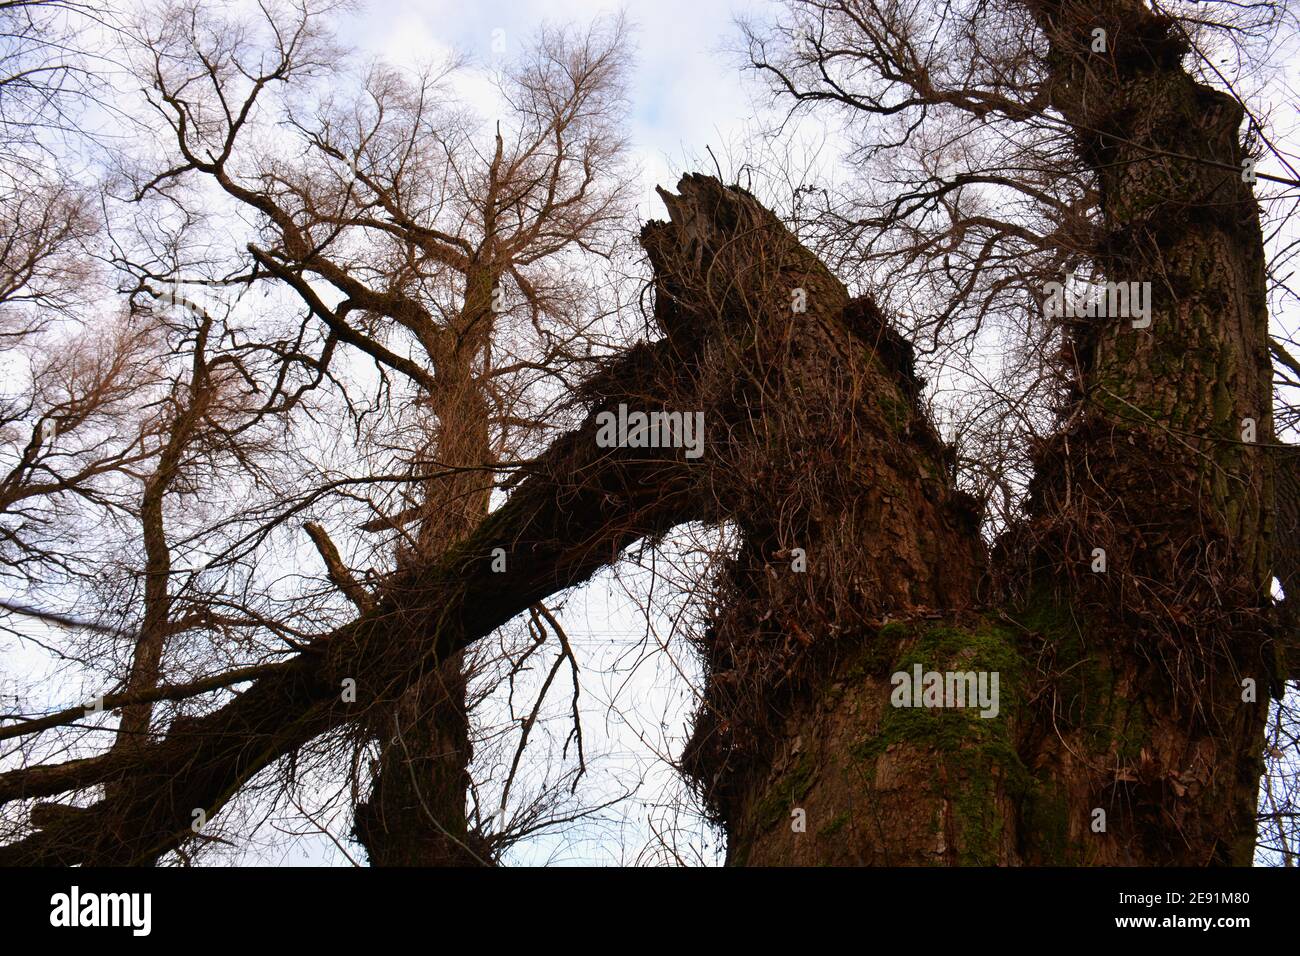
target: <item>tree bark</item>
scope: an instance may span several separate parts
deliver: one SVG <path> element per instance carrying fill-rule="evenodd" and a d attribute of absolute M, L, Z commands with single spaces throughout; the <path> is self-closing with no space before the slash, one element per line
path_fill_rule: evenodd
<path fill-rule="evenodd" d="M 875 503 L 870 478 L 856 497 L 840 497 L 843 542 L 864 541 L 877 563 L 911 565 L 907 584 L 922 596 L 900 594 L 841 549 L 816 574 L 867 582 L 855 596 L 864 618 L 889 606 L 897 620 L 829 641 L 826 666 L 803 666 L 800 687 L 791 687 L 790 666 L 753 663 L 735 651 L 764 642 L 762 607 L 778 613 L 796 602 L 787 592 L 762 597 L 760 554 L 770 549 L 771 534 L 750 529 L 734 579 L 738 596 L 719 614 L 708 643 L 712 667 L 687 765 L 727 831 L 730 863 L 919 864 L 1247 865 L 1251 863 L 1268 691 L 1283 673 L 1270 623 L 1273 514 L 1271 393 L 1263 251 L 1257 208 L 1241 173 L 1240 107 L 1229 97 L 1196 84 L 1180 66 L 1185 47 L 1173 22 L 1136 3 L 1026 3 L 1047 38 L 1051 104 L 1072 125 L 1080 157 L 1098 176 L 1106 241 L 1096 258 L 1109 281 L 1152 283 L 1151 326 L 1136 329 L 1127 316 L 1081 320 L 1063 330 L 1074 356 L 1076 382 L 1055 437 L 1036 453 L 1028 521 L 1002 537 L 993 553 L 989 589 L 982 605 L 963 615 L 969 570 L 953 574 L 955 545 L 944 550 L 943 577 L 918 573 L 908 541 L 937 533 L 917 484 L 898 477 L 902 512 Z M 891 707 L 891 675 L 918 664 L 928 671 L 999 671 L 1001 706 L 993 719 L 968 710 Z M 820 622 L 819 641 L 846 620 L 828 582 L 785 630 Z M 745 701 L 769 701 L 789 699 L 774 722 Z M 1090 52 L 1095 26 L 1108 30 L 1109 54 Z M 1105 571 L 1094 570 L 1097 548 L 1105 550 Z M 793 525 L 814 516 L 807 504 Z"/>

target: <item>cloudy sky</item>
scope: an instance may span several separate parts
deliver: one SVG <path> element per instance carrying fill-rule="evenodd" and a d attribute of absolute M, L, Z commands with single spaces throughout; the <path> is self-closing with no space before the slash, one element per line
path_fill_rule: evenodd
<path fill-rule="evenodd" d="M 762 0 L 636 0 L 623 4 L 601 0 L 374 0 L 351 19 L 354 29 L 340 31 L 345 39 L 392 62 L 412 66 L 424 59 L 438 61 L 450 54 L 466 55 L 481 66 L 492 62 L 494 41 L 506 43 L 507 56 L 518 52 L 542 23 L 589 23 L 595 18 L 624 12 L 634 27 L 636 62 L 631 88 L 632 112 L 628 122 L 636 156 L 650 180 L 668 186 L 710 146 L 721 157 L 728 144 L 737 143 L 765 102 L 761 89 L 739 70 L 737 16 L 762 17 L 773 15 L 775 6 Z M 473 82 L 462 85 L 472 98 Z"/>

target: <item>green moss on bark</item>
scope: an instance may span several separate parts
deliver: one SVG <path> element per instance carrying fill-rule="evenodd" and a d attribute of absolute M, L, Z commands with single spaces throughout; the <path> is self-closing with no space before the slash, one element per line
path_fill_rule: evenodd
<path fill-rule="evenodd" d="M 816 762 L 810 754 L 804 754 L 796 765 L 765 793 L 755 811 L 756 830 L 760 832 L 775 826 L 784 821 L 797 802 L 805 797 L 814 783 L 817 773 Z"/>

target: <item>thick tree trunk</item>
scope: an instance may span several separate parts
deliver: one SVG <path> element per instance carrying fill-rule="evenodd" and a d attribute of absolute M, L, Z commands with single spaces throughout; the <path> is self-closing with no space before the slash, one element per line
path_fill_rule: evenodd
<path fill-rule="evenodd" d="M 377 708 L 372 725 L 381 746 L 369 798 L 355 809 L 354 833 L 365 848 L 372 866 L 429 866 L 490 865 L 493 861 L 492 848 L 469 829 L 466 812 L 472 754 L 466 698 L 468 674 L 460 651 L 401 694 L 394 705 Z M 492 479 L 487 402 L 467 362 L 440 365 L 443 389 L 433 402 L 439 428 L 428 452 L 438 463 L 431 468 L 441 474 L 424 482 L 424 502 L 412 549 L 402 548 L 402 565 L 417 566 L 431 564 L 464 539 L 487 516 Z"/>
<path fill-rule="evenodd" d="M 826 490 L 827 476 L 809 474 L 785 527 L 811 526 L 818 502 L 835 501 L 837 548 L 827 552 L 812 528 L 808 581 L 823 578 L 807 601 L 789 574 L 765 577 L 761 559 L 778 542 L 767 529 L 746 527 L 746 543 L 709 641 L 710 682 L 686 763 L 728 832 L 731 863 L 934 864 L 1249 864 L 1268 692 L 1279 676 L 1268 614 L 1273 495 L 1270 458 L 1258 445 L 1272 441 L 1263 250 L 1256 207 L 1241 174 L 1240 109 L 1230 98 L 1195 84 L 1179 65 L 1183 48 L 1171 24 L 1137 3 L 1029 4 L 1049 40 L 1053 106 L 1075 126 L 1080 156 L 1098 174 L 1107 242 L 1097 258 L 1109 281 L 1151 283 L 1151 326 L 1137 329 L 1127 316 L 1084 320 L 1065 331 L 1075 355 L 1077 382 L 1055 438 L 1037 453 L 1029 520 L 1000 541 L 991 571 L 1001 586 L 976 613 L 953 613 L 969 596 L 966 550 L 946 542 L 937 563 L 911 561 L 915 541 L 936 540 L 940 527 L 925 506 L 952 494 L 945 474 L 929 492 L 904 470 L 874 474 L 849 460 L 860 488 Z M 891 675 L 919 664 L 926 671 L 998 671 L 999 713 L 891 706 Z M 774 614 L 786 617 L 785 634 L 810 632 L 828 664 L 759 660 L 749 649 L 774 645 Z M 863 382 L 859 428 L 897 399 L 889 390 Z M 1092 28 L 1108 29 L 1110 54 L 1091 54 Z M 909 593 L 891 587 L 882 568 L 904 570 Z M 810 455 L 830 454 L 833 431 L 815 437 Z M 855 624 L 887 609 L 897 618 L 874 628 Z M 921 474 L 927 458 L 904 444 L 899 450 Z M 838 591 L 855 584 L 847 609 Z M 890 462 L 883 449 L 866 460 Z"/>
<path fill-rule="evenodd" d="M 749 332 L 746 350 L 719 356 L 735 405 L 762 411 L 711 448 L 712 481 L 742 535 L 742 546 L 717 583 L 717 609 L 703 643 L 707 662 L 707 690 L 683 764 L 726 829 L 731 862 L 895 864 L 956 861 L 1002 841 L 996 816 L 1007 813 L 1011 720 L 935 719 L 917 712 L 890 712 L 890 672 L 916 659 L 933 668 L 950 663 L 1010 671 L 1016 655 L 1013 636 L 974 612 L 984 563 L 975 502 L 954 488 L 951 458 L 918 403 L 910 349 L 869 300 L 855 300 L 780 226 L 751 227 L 763 214 L 752 199 L 731 191 L 720 204 L 706 182 L 683 184 L 683 200 L 673 203 L 672 244 L 690 249 L 694 233 L 722 232 L 702 270 L 713 283 L 744 289 Z M 709 288 L 676 288 L 660 279 L 659 302 L 708 304 L 715 296 Z M 973 822 L 954 818 L 952 789 L 969 789 L 973 816 L 989 834 L 976 835 Z M 941 761 L 950 740 L 961 759 Z M 661 278 L 672 269 L 656 259 Z"/>
<path fill-rule="evenodd" d="M 466 684 L 462 654 L 457 654 L 401 695 L 396 705 L 383 708 L 375 729 L 382 742 L 369 798 L 355 808 L 354 832 L 366 850 L 371 866 L 457 866 L 490 865 L 493 861 L 492 850 L 468 830 L 465 803 L 470 782 L 468 768 L 472 753 L 465 702 Z"/>

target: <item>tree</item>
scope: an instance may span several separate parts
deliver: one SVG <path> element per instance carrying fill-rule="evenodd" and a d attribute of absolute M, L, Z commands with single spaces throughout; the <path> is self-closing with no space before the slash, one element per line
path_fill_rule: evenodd
<path fill-rule="evenodd" d="M 942 719 L 901 720 L 887 709 L 861 735 L 861 751 L 845 755 L 835 712 L 820 718 L 793 704 L 755 770 L 707 720 L 696 741 L 697 776 L 729 826 L 731 856 L 761 861 L 835 857 L 845 862 L 1246 863 L 1251 859 L 1266 702 L 1253 688 L 1279 689 L 1282 678 L 1268 587 L 1272 574 L 1273 437 L 1264 251 L 1239 135 L 1241 103 L 1192 79 L 1182 65 L 1191 45 L 1182 21 L 1141 4 L 946 5 L 950 19 L 926 21 L 894 5 L 814 2 L 794 5 L 791 53 L 779 63 L 752 33 L 752 62 L 799 102 L 838 104 L 858 114 L 901 115 L 900 127 L 923 136 L 931 108 L 957 124 L 1028 128 L 1013 141 L 1032 177 L 1046 143 L 1069 146 L 1084 188 L 1050 175 L 1056 196 L 1028 177 L 996 177 L 981 169 L 934 175 L 894 203 L 892 225 L 913 216 L 911 255 L 943 253 L 943 267 L 965 271 L 953 299 L 983 290 L 974 315 L 993 315 L 1011 290 L 1037 289 L 1064 265 L 1091 264 L 1098 280 L 1151 282 L 1151 319 L 1066 314 L 1046 331 L 1062 340 L 1053 430 L 1034 448 L 1027 514 L 1005 528 L 993 551 L 982 623 L 891 623 L 878 681 L 919 661 L 942 672 L 965 659 L 1002 672 L 1003 711 L 1014 693 L 1005 735 L 976 719 L 964 732 Z M 768 793 L 824 823 L 855 822 L 851 837 L 803 841 L 762 816 Z M 984 183 L 1031 202 L 1045 230 L 988 216 L 986 203 L 961 191 Z M 851 766 L 850 780 L 809 780 L 806 767 Z M 950 69 L 925 50 L 961 52 Z M 1018 245 L 1023 256 L 1007 264 L 998 250 Z M 812 753 L 790 756 L 790 739 Z M 935 211 L 944 230 L 920 219 Z"/>
<path fill-rule="evenodd" d="M 158 687 L 169 623 L 172 550 L 163 529 L 163 506 L 188 445 L 206 440 L 195 428 L 209 412 L 207 347 L 212 317 L 188 297 L 208 288 L 280 285 L 307 313 L 294 345 L 241 323 L 247 346 L 280 356 L 279 368 L 239 369 L 253 390 L 279 395 L 297 368 L 340 389 L 367 457 L 322 491 L 279 502 L 270 525 L 296 516 L 303 500 L 353 497 L 371 482 L 381 487 L 360 530 L 381 541 L 367 547 L 375 561 L 405 568 L 427 563 L 458 542 L 486 515 L 497 472 L 513 468 L 550 424 L 552 400 L 545 395 L 590 357 L 600 316 L 578 274 L 583 258 L 605 257 L 624 224 L 628 195 L 619 112 L 627 63 L 625 26 L 617 19 L 586 30 L 547 28 L 500 80 L 506 113 L 492 131 L 449 101 L 445 70 L 409 79 L 382 65 L 371 66 L 356 97 L 311 88 L 315 75 L 342 76 L 325 65 L 338 55 L 321 20 L 328 7 L 308 4 L 267 7 L 264 22 L 228 21 L 193 3 L 151 9 L 134 29 L 133 57 L 165 136 L 166 166 L 131 170 L 135 200 L 155 222 L 137 229 L 146 238 L 176 209 L 182 214 L 174 236 L 118 255 L 117 266 L 135 279 L 140 294 L 204 318 L 194 334 L 194 366 L 144 489 L 145 611 L 124 692 L 137 696 Z M 405 689 L 365 688 L 365 733 L 377 746 L 370 767 L 369 797 L 357 802 L 354 832 L 376 864 L 487 863 L 526 821 L 497 821 L 499 833 L 473 832 L 465 811 L 470 747 L 465 666 L 459 655 Z M 212 245 L 197 181 L 205 178 L 256 219 L 260 234 L 239 262 L 194 260 L 191 250 Z M 362 612 L 374 599 L 319 520 L 305 525 L 333 584 Z M 381 380 L 369 410 L 339 356 L 352 348 L 374 360 Z M 257 137 L 267 116 L 280 119 L 303 148 L 293 159 L 263 151 Z M 131 746 L 148 728 L 151 705 L 128 705 L 119 728 L 119 746 Z M 256 412 L 278 417 L 286 430 L 301 393 L 287 393 Z M 567 640 L 545 608 L 534 608 L 539 634 Z M 205 561 L 206 574 L 241 555 L 237 548 Z M 230 464 L 208 457 L 207 476 L 229 472 Z M 399 474 L 358 472 L 375 459 Z M 297 347 L 319 340 L 319 355 L 308 358 Z"/>
<path fill-rule="evenodd" d="M 1292 674 L 1282 649 L 1295 643 L 1290 619 L 1269 594 L 1272 577 L 1291 581 L 1290 549 L 1276 547 L 1275 443 L 1264 244 L 1239 133 L 1242 104 L 1188 73 L 1185 23 L 1132 0 L 1110 2 L 952 6 L 939 29 L 973 45 L 968 72 L 940 76 L 918 42 L 923 26 L 894 5 L 810 2 L 785 67 L 757 47 L 753 61 L 796 98 L 886 116 L 946 108 L 990 122 L 1051 130 L 1073 149 L 1069 180 L 990 182 L 1073 218 L 1059 234 L 969 214 L 969 179 L 928 171 L 915 208 L 943 211 L 956 255 L 985 230 L 966 266 L 993 296 L 972 309 L 977 324 L 1006 288 L 1034 294 L 1020 307 L 1033 339 L 1056 344 L 1044 359 L 1053 425 L 1030 446 L 1023 506 L 1009 493 L 992 540 L 984 535 L 983 489 L 940 434 L 924 401 L 915 348 L 881 296 L 852 296 L 841 276 L 746 190 L 693 174 L 664 196 L 670 221 L 648 223 L 639 237 L 654 276 L 650 338 L 613 353 L 572 388 L 575 425 L 514 471 L 504 504 L 467 525 L 455 545 L 413 551 L 373 583 L 351 619 L 251 675 L 250 687 L 129 755 L 114 751 L 0 773 L 0 800 L 39 799 L 110 783 L 102 797 L 76 813 L 46 813 L 0 851 L 1 863 L 148 863 L 190 842 L 193 812 L 212 817 L 261 771 L 322 736 L 369 719 L 368 699 L 398 700 L 494 628 L 615 561 L 626 548 L 691 521 L 732 527 L 739 544 L 718 562 L 700 643 L 708 684 L 682 764 L 726 832 L 733 864 L 1248 864 L 1254 848 L 1268 700 Z M 418 317 L 406 287 L 377 289 L 353 276 L 368 260 L 338 264 L 325 255 L 339 217 L 303 218 L 329 206 L 277 168 L 272 199 L 227 174 L 220 144 L 234 141 L 218 124 L 211 153 L 190 149 L 185 161 L 267 216 L 275 244 L 251 249 L 260 267 L 291 287 L 330 332 L 418 383 L 426 373 L 374 336 L 359 335 L 352 312 Z M 1048 294 L 1055 268 L 1080 265 L 1109 282 L 1106 314 Z M 606 438 L 630 410 L 661 415 L 663 441 Z M 1042 256 L 1000 275 L 992 250 L 1002 241 L 1025 242 Z M 0 737 L 28 737 L 75 719 L 75 712 L 0 729 Z M 902 255 L 920 263 L 936 249 L 923 223 Z M 329 307 L 306 276 L 330 282 L 352 307 Z M 943 695 L 958 679 L 981 706 L 963 708 Z M 153 692 L 184 699 L 213 689 L 199 681 Z M 703 421 L 702 445 L 673 440 L 697 414 Z M 1019 480 L 996 461 L 983 475 Z"/>

